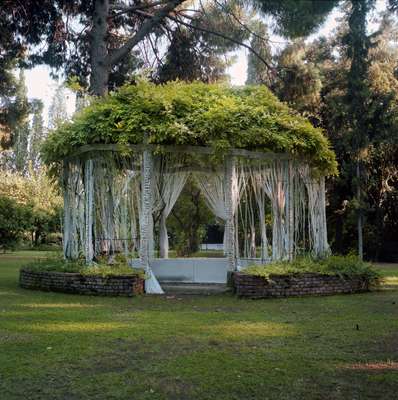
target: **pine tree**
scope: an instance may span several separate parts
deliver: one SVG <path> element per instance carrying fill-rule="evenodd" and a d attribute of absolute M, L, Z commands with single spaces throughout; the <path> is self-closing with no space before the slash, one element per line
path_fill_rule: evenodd
<path fill-rule="evenodd" d="M 271 78 L 270 74 L 271 72 L 268 67 L 257 56 L 252 53 L 249 53 L 248 58 L 248 64 L 246 84 L 264 84 L 270 87 L 271 83 Z M 258 52 L 263 59 L 269 61 L 269 65 L 272 58 L 271 50 L 268 39 L 269 39 L 266 25 L 262 21 L 258 20 L 252 29 L 254 33 L 251 40 L 250 46 Z"/>
<path fill-rule="evenodd" d="M 57 127 L 57 126 L 68 118 L 66 107 L 66 96 L 64 88 L 61 84 L 57 88 L 54 95 L 49 109 L 49 113 L 48 124 L 49 129 L 53 129 Z"/>
<path fill-rule="evenodd" d="M 366 118 L 370 94 L 368 80 L 369 67 L 368 56 L 371 45 L 370 39 L 366 32 L 367 28 L 367 23 L 366 19 L 369 12 L 375 5 L 375 0 L 351 0 L 351 10 L 348 21 L 349 30 L 345 40 L 347 46 L 348 56 L 351 62 L 351 66 L 348 74 L 347 93 L 346 100 L 348 107 L 348 119 L 351 136 L 351 144 L 353 152 L 354 163 L 356 164 L 356 184 L 357 218 L 357 226 L 358 254 L 361 259 L 363 256 L 363 222 L 364 216 L 363 193 L 363 154 L 369 143 L 369 135 Z"/>
<path fill-rule="evenodd" d="M 46 132 L 45 131 L 43 117 L 43 105 L 42 101 L 38 100 L 34 100 L 32 103 L 32 108 L 33 116 L 31 129 L 30 133 L 29 154 L 29 158 L 31 165 L 34 170 L 38 169 L 40 165 L 40 146 L 45 137 Z"/>
<path fill-rule="evenodd" d="M 15 109 L 19 115 L 23 115 L 14 129 L 14 135 L 15 139 L 13 148 L 14 152 L 15 168 L 18 171 L 22 173 L 26 172 L 28 147 L 29 127 L 29 104 L 27 96 L 27 90 L 25 80 L 24 71 L 20 70 L 16 93 L 15 104 Z"/>

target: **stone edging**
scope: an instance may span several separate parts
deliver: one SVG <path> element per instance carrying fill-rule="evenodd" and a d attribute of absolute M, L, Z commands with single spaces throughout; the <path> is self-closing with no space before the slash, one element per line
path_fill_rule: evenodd
<path fill-rule="evenodd" d="M 309 273 L 302 274 L 282 275 L 271 275 L 269 279 L 262 277 L 235 272 L 232 277 L 234 290 L 237 296 L 255 299 L 260 298 L 275 298 L 312 295 L 317 296 L 337 294 L 358 293 L 369 291 L 369 282 L 364 276 L 350 277 L 343 277 L 336 275 L 329 275 Z"/>
<path fill-rule="evenodd" d="M 77 273 L 67 273 L 47 271 L 32 271 L 22 268 L 20 271 L 19 283 L 22 288 L 28 289 L 78 294 L 108 296 L 132 296 L 144 293 L 144 284 L 145 280 L 141 277 L 128 275 L 102 276 L 90 276 Z"/>

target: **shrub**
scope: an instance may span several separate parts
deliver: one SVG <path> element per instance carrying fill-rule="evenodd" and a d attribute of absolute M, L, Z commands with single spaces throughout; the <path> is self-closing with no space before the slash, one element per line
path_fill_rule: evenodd
<path fill-rule="evenodd" d="M 373 268 L 371 264 L 363 261 L 353 255 L 347 256 L 331 256 L 322 260 L 318 260 L 308 257 L 299 257 L 291 261 L 276 261 L 266 265 L 251 265 L 244 269 L 242 273 L 268 278 L 272 275 L 287 275 L 307 273 L 316 273 L 330 275 L 338 275 L 342 277 L 349 277 L 362 276 L 368 280 L 371 284 L 377 284 L 380 278 L 379 273 Z"/>
<path fill-rule="evenodd" d="M 4 251 L 14 249 L 22 238 L 25 231 L 29 230 L 32 225 L 33 219 L 33 212 L 31 207 L 26 205 L 22 205 L 5 196 L 0 195 L 0 249 Z"/>
<path fill-rule="evenodd" d="M 26 265 L 24 268 L 31 271 L 44 272 L 48 272 L 79 273 L 83 275 L 99 275 L 104 277 L 109 276 L 128 275 L 145 277 L 144 271 L 139 269 L 134 269 L 127 264 L 127 261 L 124 256 L 119 255 L 115 257 L 112 264 L 106 263 L 105 259 L 101 258 L 91 265 L 87 265 L 83 259 L 73 260 L 66 260 L 62 258 L 62 256 L 57 255 L 48 258 L 37 260 Z"/>

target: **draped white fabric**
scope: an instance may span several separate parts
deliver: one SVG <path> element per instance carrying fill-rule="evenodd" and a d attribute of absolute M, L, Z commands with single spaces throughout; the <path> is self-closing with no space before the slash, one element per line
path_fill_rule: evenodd
<path fill-rule="evenodd" d="M 254 173 L 251 178 L 252 178 L 252 183 L 254 195 L 257 205 L 259 213 L 259 222 L 261 241 L 261 259 L 264 261 L 269 258 L 268 249 L 268 242 L 266 224 L 266 205 L 268 198 L 264 187 L 264 183 L 260 174 Z"/>
<path fill-rule="evenodd" d="M 110 254 L 123 251 L 127 257 L 138 250 L 138 230 L 137 217 L 139 208 L 140 184 L 139 178 L 140 176 L 139 170 L 126 169 L 133 166 L 128 166 L 121 171 L 110 163 L 105 163 L 100 160 L 94 163 L 95 191 L 96 217 L 95 224 L 95 250 L 96 254 Z"/>
<path fill-rule="evenodd" d="M 293 259 L 295 248 L 295 237 L 296 223 L 294 215 L 295 205 L 296 200 L 295 195 L 295 173 L 292 163 L 287 160 L 276 160 L 268 166 L 260 166 L 253 168 L 251 172 L 254 189 L 261 219 L 265 216 L 261 215 L 264 208 L 265 199 L 264 194 L 270 199 L 272 212 L 272 260 Z M 266 237 L 262 238 L 264 252 L 261 257 L 267 257 L 265 250 L 267 241 Z M 266 236 L 266 227 L 260 225 L 262 235 Z"/>
<path fill-rule="evenodd" d="M 225 250 L 229 266 L 233 266 L 238 254 L 243 232 L 243 256 L 250 258 L 256 257 L 256 231 L 261 235 L 261 260 L 269 260 L 266 216 L 269 201 L 272 213 L 272 260 L 291 259 L 296 255 L 310 251 L 315 257 L 324 257 L 330 253 L 327 236 L 325 202 L 325 178 L 314 176 L 309 166 L 295 160 L 283 158 L 279 159 L 255 160 L 227 156 L 219 169 L 208 173 L 203 172 L 203 168 L 207 168 L 206 162 L 200 161 L 194 167 L 186 169 L 190 162 L 188 154 L 178 152 L 154 157 L 150 150 L 119 157 L 114 153 L 83 159 L 74 159 L 63 162 L 64 225 L 63 248 L 65 257 L 69 259 L 85 258 L 87 263 L 91 263 L 94 257 L 104 253 L 124 252 L 126 256 L 139 249 L 141 263 L 148 277 L 146 284 L 148 293 L 163 293 L 161 288 L 150 268 L 150 262 L 154 255 L 154 214 L 160 225 L 160 257 L 168 257 L 168 239 L 166 221 L 176 202 L 191 172 L 209 207 L 217 218 L 225 222 Z"/>
<path fill-rule="evenodd" d="M 195 178 L 198 185 L 201 191 L 205 198 L 207 204 L 210 209 L 216 217 L 220 218 L 224 223 L 227 218 L 225 203 L 225 186 L 224 171 L 218 171 L 211 173 L 195 173 Z"/>
<path fill-rule="evenodd" d="M 94 208 L 94 187 L 93 164 L 93 160 L 90 159 L 85 161 L 85 202 L 86 200 L 85 209 L 85 256 L 87 264 L 91 264 L 93 260 L 94 256 L 93 236 Z"/>
<path fill-rule="evenodd" d="M 303 164 L 300 169 L 301 175 L 306 187 L 308 196 L 309 229 L 310 246 L 315 257 L 324 257 L 330 254 L 330 248 L 328 244 L 327 237 L 326 209 L 325 188 L 325 177 L 320 177 L 316 178 L 312 176 L 309 167 Z"/>
<path fill-rule="evenodd" d="M 71 162 L 64 165 L 63 178 L 64 215 L 63 238 L 63 249 L 65 258 L 72 259 L 76 259 L 79 257 L 80 251 L 85 245 L 85 193 L 83 181 L 83 169 L 79 160 L 75 162 Z"/>
<path fill-rule="evenodd" d="M 145 284 L 146 293 L 159 294 L 164 293 L 160 285 L 152 271 L 150 265 L 150 260 L 152 256 L 153 246 L 153 222 L 154 192 L 154 167 L 153 156 L 151 152 L 144 149 L 141 173 L 142 180 L 141 183 L 141 198 L 140 221 L 140 253 L 141 265 L 145 270 L 147 277 Z"/>
<path fill-rule="evenodd" d="M 225 171 L 217 171 L 209 173 L 198 172 L 194 174 L 196 182 L 202 193 L 208 206 L 215 216 L 222 220 L 225 223 L 228 217 L 227 209 L 228 211 L 227 202 L 229 201 L 226 189 L 226 176 Z M 233 216 L 236 213 L 239 202 L 240 196 L 244 187 L 245 181 L 241 170 L 234 167 L 232 171 L 231 188 L 231 204 Z M 227 245 L 226 228 L 224 231 L 224 238 L 223 243 L 225 253 Z"/>
<path fill-rule="evenodd" d="M 186 171 L 182 163 L 178 163 L 176 159 L 163 156 L 157 163 L 155 177 L 155 200 L 153 208 L 153 213 L 160 212 L 159 247 L 160 258 L 168 258 L 169 244 L 166 221 L 185 185 L 189 176 L 189 172 Z"/>
<path fill-rule="evenodd" d="M 286 163 L 277 161 L 269 168 L 264 167 L 258 168 L 253 174 L 253 179 L 259 191 L 262 188 L 271 201 L 273 225 L 272 232 L 272 260 L 278 260 L 288 258 L 287 247 L 286 215 L 285 210 L 287 187 L 288 178 L 287 173 Z"/>

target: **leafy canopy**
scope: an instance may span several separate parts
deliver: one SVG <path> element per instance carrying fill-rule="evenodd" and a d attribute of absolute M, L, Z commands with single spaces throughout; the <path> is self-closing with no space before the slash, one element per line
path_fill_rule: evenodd
<path fill-rule="evenodd" d="M 265 87 L 248 86 L 240 88 L 235 88 L 225 85 L 173 82 L 162 85 L 141 82 L 134 86 L 124 86 L 118 91 L 95 101 L 76 116 L 73 121 L 64 124 L 50 134 L 43 147 L 43 158 L 48 164 L 59 163 L 63 158 L 73 155 L 78 147 L 87 144 L 103 143 L 124 144 L 140 144 L 144 142 L 146 134 L 149 144 L 211 146 L 220 154 L 234 148 L 290 154 L 304 159 L 314 168 L 323 173 L 335 174 L 337 169 L 334 153 L 331 149 L 328 141 L 320 129 L 314 127 L 304 118 L 296 114 L 280 101 Z"/>

